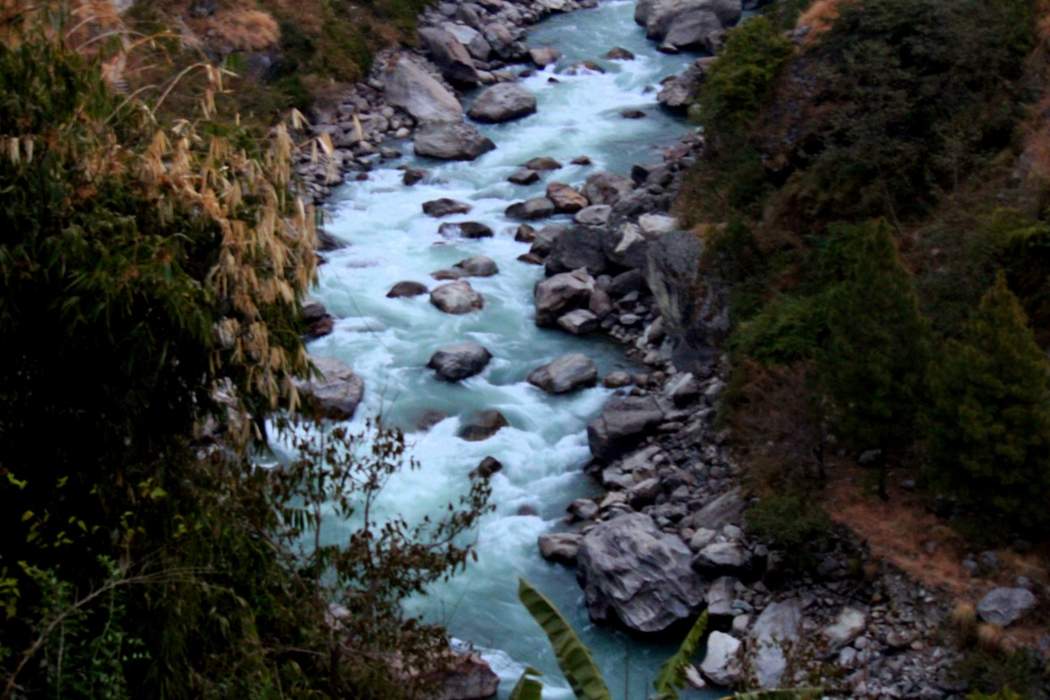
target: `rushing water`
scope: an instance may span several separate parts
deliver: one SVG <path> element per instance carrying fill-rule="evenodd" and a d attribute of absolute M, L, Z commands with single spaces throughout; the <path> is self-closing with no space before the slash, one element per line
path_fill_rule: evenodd
<path fill-rule="evenodd" d="M 477 538 L 479 561 L 451 582 L 436 587 L 413 606 L 430 619 L 445 623 L 454 636 L 478 646 L 501 677 L 504 697 L 526 663 L 543 670 L 547 698 L 571 698 L 542 633 L 516 600 L 517 577 L 526 577 L 556 601 L 592 648 L 617 697 L 646 698 L 649 681 L 671 647 L 641 643 L 589 623 L 572 571 L 539 558 L 536 537 L 558 527 L 568 501 L 597 491 L 579 469 L 589 456 L 584 428 L 610 394 L 600 387 L 552 398 L 524 382 L 528 371 L 568 351 L 584 351 L 596 361 L 601 374 L 627 366 L 620 350 L 610 344 L 535 327 L 531 292 L 543 269 L 515 261 L 529 246 L 513 241 L 513 224 L 501 214 L 509 203 L 540 194 L 551 179 L 577 184 L 597 169 L 626 173 L 632 164 L 659 161 L 658 148 L 675 140 L 690 127 L 660 111 L 654 97 L 658 79 L 681 70 L 691 57 L 660 55 L 632 20 L 633 2 L 612 0 L 595 9 L 551 18 L 531 31 L 529 45 L 553 45 L 563 52 L 560 68 L 582 59 L 597 59 L 609 72 L 559 76 L 557 84 L 548 80 L 559 68 L 550 68 L 522 81 L 538 98 L 538 114 L 512 123 L 481 127 L 498 148 L 471 163 L 406 162 L 428 169 L 430 176 L 415 187 L 404 187 L 395 163 L 373 170 L 368 181 L 346 185 L 332 201 L 328 230 L 349 245 L 328 255 L 315 294 L 339 320 L 332 334 L 311 344 L 311 354 L 345 359 L 365 380 L 367 391 L 354 423 L 378 412 L 410 431 L 411 454 L 422 463 L 419 470 L 398 475 L 386 491 L 383 507 L 411 518 L 437 510 L 467 489 L 469 471 L 487 454 L 499 459 L 505 468 L 492 478 L 495 512 L 484 519 Z M 469 279 L 485 298 L 485 310 L 463 316 L 444 315 L 424 297 L 387 299 L 384 293 L 399 280 L 416 280 L 435 287 L 429 273 L 479 253 L 495 259 L 501 271 L 494 277 Z M 455 385 L 440 382 L 424 366 L 435 348 L 464 339 L 477 340 L 495 356 L 482 374 Z M 470 202 L 472 213 L 443 220 L 477 220 L 492 226 L 497 236 L 477 241 L 445 241 L 437 235 L 438 221 L 422 215 L 421 203 L 442 196 Z M 460 417 L 482 408 L 499 409 L 512 424 L 485 442 L 466 442 L 456 437 Z M 514 186 L 505 180 L 525 160 L 540 155 L 555 157 L 567 165 L 531 187 Z M 425 433 L 413 429 L 421 413 L 431 408 L 452 416 Z M 638 59 L 621 63 L 598 58 L 615 45 L 630 49 Z M 618 114 L 627 108 L 645 109 L 647 118 L 627 121 Z M 349 524 L 327 523 L 326 537 L 339 537 Z M 588 155 L 595 165 L 586 168 L 567 164 L 575 156 Z M 518 514 L 525 505 L 538 515 Z"/>

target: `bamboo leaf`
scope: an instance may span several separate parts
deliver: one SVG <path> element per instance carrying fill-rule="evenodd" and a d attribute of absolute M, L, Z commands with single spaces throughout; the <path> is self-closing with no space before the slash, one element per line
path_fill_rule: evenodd
<path fill-rule="evenodd" d="M 706 632 L 708 620 L 708 615 L 705 610 L 698 618 L 681 644 L 677 652 L 666 661 L 661 668 L 654 683 L 657 698 L 664 700 L 678 700 L 678 690 L 685 687 L 686 681 L 685 672 Z"/>
<path fill-rule="evenodd" d="M 543 687 L 541 681 L 534 677 L 542 675 L 540 671 L 532 667 L 527 667 L 522 674 L 512 690 L 508 700 L 541 700 Z"/>
<path fill-rule="evenodd" d="M 611 700 L 611 694 L 590 652 L 552 602 L 523 579 L 519 579 L 519 599 L 546 634 L 555 653 L 559 666 L 572 688 L 577 700 Z"/>

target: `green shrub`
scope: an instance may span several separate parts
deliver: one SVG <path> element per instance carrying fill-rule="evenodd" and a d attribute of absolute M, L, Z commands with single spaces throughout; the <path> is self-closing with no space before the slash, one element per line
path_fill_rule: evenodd
<path fill-rule="evenodd" d="M 961 338 L 947 342 L 931 367 L 930 382 L 931 401 L 926 422 L 930 464 L 928 470 L 930 480 L 958 497 L 967 508 L 992 523 L 1038 531 L 1050 522 L 1045 505 L 1050 497 L 1050 360 L 1036 343 L 1021 306 L 1008 287 L 1004 275 L 1000 274 L 994 286 L 987 292 Z"/>
<path fill-rule="evenodd" d="M 831 535 L 831 520 L 820 506 L 811 500 L 795 493 L 783 492 L 764 496 L 746 512 L 747 529 L 757 538 L 784 552 L 790 565 L 804 568 L 814 564 L 814 553 L 823 549 L 827 544 Z"/>
<path fill-rule="evenodd" d="M 962 680 L 966 682 L 973 692 L 967 696 L 967 700 L 1046 700 L 1050 695 L 1047 690 L 1050 676 L 1034 651 L 1027 649 L 1008 652 L 973 649 L 964 654 L 957 670 Z"/>

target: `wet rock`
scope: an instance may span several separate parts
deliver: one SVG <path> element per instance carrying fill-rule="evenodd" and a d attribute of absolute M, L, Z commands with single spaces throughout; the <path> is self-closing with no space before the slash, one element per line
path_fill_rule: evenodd
<path fill-rule="evenodd" d="M 664 46 L 679 50 L 703 50 L 713 54 L 720 50 L 724 37 L 724 26 L 715 13 L 701 8 L 684 11 L 672 20 L 663 39 L 662 50 Z"/>
<path fill-rule="evenodd" d="M 469 124 L 463 123 L 424 123 L 416 130 L 413 141 L 415 151 L 417 155 L 446 160 L 472 160 L 495 148 L 495 144 Z"/>
<path fill-rule="evenodd" d="M 703 593 L 702 583 L 689 566 L 690 552 L 678 537 L 662 532 L 648 515 L 640 513 L 627 513 L 596 525 L 584 535 L 577 556 L 577 575 L 583 587 L 588 610 L 592 619 L 599 622 L 618 622 L 631 630 L 649 633 L 663 631 L 675 623 L 691 616 L 702 601 Z"/>
<path fill-rule="evenodd" d="M 388 103 L 403 109 L 419 122 L 459 122 L 463 117 L 463 110 L 457 98 L 445 87 L 414 61 L 403 56 L 382 77 L 385 98 Z"/>
<path fill-rule="evenodd" d="M 567 184 L 559 182 L 552 182 L 547 185 L 546 194 L 547 198 L 553 202 L 557 211 L 563 213 L 574 213 L 579 211 L 588 205 L 587 199 L 575 189 Z"/>
<path fill-rule="evenodd" d="M 535 220 L 548 217 L 555 213 L 554 203 L 545 197 L 535 197 L 522 202 L 515 203 L 508 207 L 505 211 L 506 216 L 513 219 L 524 220 Z"/>
<path fill-rule="evenodd" d="M 548 225 L 535 232 L 530 252 L 544 257 L 550 254 L 554 247 L 556 240 L 568 230 L 567 226 L 557 225 Z"/>
<path fill-rule="evenodd" d="M 612 209 L 609 205 L 599 204 L 585 207 L 576 213 L 573 220 L 582 225 L 592 227 L 601 227 L 606 225 L 611 217 Z"/>
<path fill-rule="evenodd" d="M 537 539 L 541 555 L 546 560 L 571 566 L 575 564 L 582 537 L 579 533 L 551 533 L 542 535 Z"/>
<path fill-rule="evenodd" d="M 664 107 L 672 111 L 685 112 L 694 101 L 699 91 L 711 59 L 705 58 L 695 62 L 679 75 L 670 77 L 661 82 L 661 88 L 657 96 L 657 101 Z"/>
<path fill-rule="evenodd" d="M 528 49 L 529 58 L 538 68 L 543 68 L 554 63 L 560 58 L 561 54 L 559 50 L 552 47 L 537 47 Z"/>
<path fill-rule="evenodd" d="M 467 281 L 455 281 L 437 287 L 430 294 L 430 300 L 432 304 L 445 313 L 459 315 L 482 309 L 484 305 L 483 297 L 471 287 Z"/>
<path fill-rule="evenodd" d="M 486 456 L 481 461 L 477 467 L 469 473 L 469 478 L 479 478 L 488 479 L 503 469 L 502 463 L 498 460 L 490 456 Z"/>
<path fill-rule="evenodd" d="M 677 407 L 685 406 L 695 401 L 699 398 L 701 389 L 699 383 L 690 372 L 676 374 L 667 384 L 665 389 L 665 393 Z"/>
<path fill-rule="evenodd" d="M 593 361 L 583 353 L 572 353 L 560 357 L 551 362 L 536 369 L 529 373 L 527 381 L 531 384 L 551 394 L 558 394 L 567 393 L 580 388 L 594 386 L 597 381 L 597 369 Z"/>
<path fill-rule="evenodd" d="M 636 109 L 628 109 L 620 112 L 620 116 L 623 118 L 632 120 L 645 118 L 646 114 L 644 111 Z"/>
<path fill-rule="evenodd" d="M 1037 602 L 1033 593 L 1025 588 L 1014 588 L 1000 587 L 992 590 L 981 599 L 977 606 L 977 613 L 983 621 L 1005 627 L 1015 622 L 1034 608 Z"/>
<path fill-rule="evenodd" d="M 627 397 L 615 397 L 607 403 L 599 417 L 589 423 L 587 430 L 589 447 L 595 458 L 605 461 L 609 461 L 621 455 L 631 446 L 638 442 L 644 433 L 664 420 L 664 414 L 655 399 L 650 396 L 631 396 Z"/>
<path fill-rule="evenodd" d="M 441 269 L 431 273 L 431 277 L 436 280 L 441 281 L 458 280 L 465 276 L 466 276 L 461 270 L 451 269 Z"/>
<path fill-rule="evenodd" d="M 405 186 L 412 186 L 423 180 L 427 174 L 424 170 L 412 168 L 406 168 L 403 173 L 402 181 Z"/>
<path fill-rule="evenodd" d="M 594 285 L 594 279 L 584 271 L 578 270 L 573 272 L 556 275 L 538 282 L 534 290 L 534 299 L 536 311 L 536 324 L 542 326 L 552 326 L 561 315 L 573 309 L 586 305 Z"/>
<path fill-rule="evenodd" d="M 736 686 L 743 678 L 743 671 L 740 659 L 741 642 L 731 635 L 718 631 L 713 631 L 708 637 L 705 656 L 700 668 L 703 676 L 713 684 L 724 687 Z"/>
<path fill-rule="evenodd" d="M 600 172 L 591 174 L 586 180 L 582 192 L 592 204 L 602 204 L 613 205 L 622 198 L 630 194 L 633 189 L 633 183 L 626 177 L 606 172 Z"/>
<path fill-rule="evenodd" d="M 822 633 L 827 640 L 832 649 L 837 649 L 851 643 L 855 639 L 866 629 L 866 617 L 863 611 L 850 607 L 845 607 L 840 611 L 833 624 L 825 627 Z"/>
<path fill-rule="evenodd" d="M 303 303 L 302 312 L 302 319 L 307 328 L 304 336 L 309 339 L 322 337 L 331 333 L 334 327 L 334 318 L 327 311 L 325 307 L 321 302 L 315 300 Z"/>
<path fill-rule="evenodd" d="M 636 4 L 635 21 L 645 27 L 647 36 L 658 41 L 666 41 L 675 29 L 694 22 L 697 15 L 710 15 L 716 26 L 720 29 L 736 22 L 740 17 L 742 10 L 742 0 L 641 0 Z M 671 43 L 671 47 L 678 48 L 678 44 Z"/>
<path fill-rule="evenodd" d="M 446 238 L 454 238 L 477 239 L 491 237 L 495 234 L 490 227 L 482 223 L 469 221 L 462 222 L 452 222 L 439 225 L 438 234 Z"/>
<path fill-rule="evenodd" d="M 534 228 L 527 224 L 521 224 L 514 229 L 514 241 L 521 242 L 530 243 L 534 241 L 536 232 Z"/>
<path fill-rule="evenodd" d="M 509 423 L 500 411 L 491 409 L 479 412 L 466 421 L 457 434 L 461 438 L 468 441 L 482 441 L 489 438 L 504 427 L 508 427 Z"/>
<path fill-rule="evenodd" d="M 599 275 L 606 270 L 607 262 L 603 249 L 602 231 L 589 227 L 579 226 L 566 231 L 557 237 L 546 260 L 545 265 L 547 275 L 553 275 L 583 268 L 592 276 Z"/>
<path fill-rule="evenodd" d="M 442 421 L 449 417 L 447 413 L 433 409 L 427 409 L 416 419 L 416 428 L 424 432 L 428 431 L 433 427 Z"/>
<path fill-rule="evenodd" d="M 563 167 L 561 163 L 554 159 L 549 157 L 537 157 L 531 159 L 525 163 L 523 167 L 527 168 L 534 171 L 547 171 L 559 169 Z"/>
<path fill-rule="evenodd" d="M 565 314 L 559 317 L 557 321 L 557 326 L 574 335 L 585 335 L 596 331 L 599 327 L 599 319 L 595 314 L 586 309 L 576 309 Z"/>
<path fill-rule="evenodd" d="M 802 620 L 802 602 L 797 599 L 790 599 L 785 601 L 772 603 L 765 608 L 756 620 L 751 634 L 754 648 L 753 671 L 760 688 L 767 689 L 781 687 L 781 681 L 787 668 L 786 649 L 798 641 Z"/>
<path fill-rule="evenodd" d="M 422 204 L 422 210 L 426 215 L 437 218 L 455 214 L 467 214 L 472 208 L 470 204 L 448 198 L 439 198 L 441 199 L 427 201 Z"/>
<path fill-rule="evenodd" d="M 445 346 L 436 351 L 428 361 L 427 367 L 435 370 L 439 378 L 451 382 L 456 382 L 480 373 L 487 365 L 492 357 L 489 351 L 478 343 L 468 341 Z"/>
<path fill-rule="evenodd" d="M 386 296 L 390 298 L 412 297 L 428 293 L 428 288 L 424 285 L 418 282 L 412 281 L 402 281 L 395 284 L 389 291 Z"/>
<path fill-rule="evenodd" d="M 306 381 L 298 380 L 296 384 L 305 404 L 310 407 L 321 417 L 334 420 L 348 420 L 352 418 L 363 397 L 365 388 L 363 380 L 345 363 L 335 358 L 311 358 L 321 376 Z"/>
<path fill-rule="evenodd" d="M 424 46 L 436 65 L 441 69 L 443 75 L 450 81 L 463 85 L 476 85 L 481 81 L 472 57 L 467 49 L 453 34 L 438 27 L 422 27 L 417 31 Z"/>
<path fill-rule="evenodd" d="M 510 121 L 524 117 L 536 112 L 536 98 L 532 93 L 517 83 L 500 83 L 484 90 L 469 109 L 468 114 L 471 118 L 477 121 L 492 123 Z"/>
<path fill-rule="evenodd" d="M 540 176 L 536 171 L 528 168 L 522 168 L 517 171 L 507 178 L 512 184 L 527 185 L 532 184 L 538 181 Z"/>
<path fill-rule="evenodd" d="M 498 274 L 499 270 L 497 264 L 492 259 L 485 256 L 475 256 L 457 262 L 454 267 L 461 271 L 463 275 L 478 277 L 489 277 Z"/>
<path fill-rule="evenodd" d="M 605 58 L 612 60 L 635 60 L 635 55 L 630 51 L 621 47 L 614 47 L 605 54 Z"/>
<path fill-rule="evenodd" d="M 531 252 L 517 256 L 517 260 L 526 264 L 535 265 L 539 266 L 543 264 L 543 258 Z"/>

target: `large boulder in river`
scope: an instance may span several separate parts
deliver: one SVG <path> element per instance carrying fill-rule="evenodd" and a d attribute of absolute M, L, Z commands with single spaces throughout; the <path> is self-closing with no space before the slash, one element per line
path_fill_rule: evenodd
<path fill-rule="evenodd" d="M 540 326 L 551 326 L 555 324 L 559 316 L 575 308 L 586 307 L 595 284 L 593 278 L 583 270 L 577 270 L 570 273 L 562 273 L 538 282 L 534 290 L 534 299 L 536 311 L 536 324 Z"/>
<path fill-rule="evenodd" d="M 548 276 L 583 268 L 591 275 L 596 277 L 606 270 L 607 262 L 603 249 L 603 234 L 601 230 L 593 227 L 579 226 L 565 232 L 557 237 L 545 262 L 545 269 Z"/>
<path fill-rule="evenodd" d="M 579 192 L 568 184 L 560 182 L 550 182 L 546 189 L 546 195 L 554 204 L 558 212 L 565 213 L 574 213 L 579 211 L 588 205 L 588 200 Z"/>
<path fill-rule="evenodd" d="M 461 272 L 463 276 L 488 277 L 498 274 L 499 269 L 495 261 L 486 256 L 474 256 L 457 262 L 453 267 Z"/>
<path fill-rule="evenodd" d="M 454 83 L 470 85 L 477 85 L 480 80 L 474 61 L 467 49 L 453 34 L 440 28 L 434 27 L 422 27 L 418 32 L 420 39 L 433 60 L 439 67 L 446 78 Z"/>
<path fill-rule="evenodd" d="M 559 533 L 550 533 L 542 535 L 537 539 L 541 555 L 546 560 L 571 566 L 575 564 L 582 535 L 576 533 L 563 532 Z"/>
<path fill-rule="evenodd" d="M 305 404 L 313 408 L 322 417 L 337 420 L 349 420 L 354 414 L 363 397 L 364 389 L 364 382 L 346 363 L 334 358 L 313 358 L 313 363 L 321 375 L 307 381 L 297 381 L 297 387 L 303 398 Z"/>
<path fill-rule="evenodd" d="M 414 148 L 417 155 L 446 160 L 472 160 L 495 148 L 495 144 L 471 125 L 464 123 L 430 122 L 422 124 L 416 131 L 413 141 Z"/>
<path fill-rule="evenodd" d="M 599 416 L 588 424 L 587 431 L 589 447 L 594 457 L 607 462 L 621 455 L 628 449 L 639 442 L 646 432 L 664 420 L 664 412 L 652 396 L 613 397 L 605 406 Z"/>
<path fill-rule="evenodd" d="M 583 353 L 570 353 L 559 358 L 530 372 L 527 378 L 529 383 L 540 388 L 548 393 L 557 394 L 567 393 L 579 388 L 594 386 L 597 381 L 597 369 L 593 361 Z"/>
<path fill-rule="evenodd" d="M 681 50 L 702 50 L 712 53 L 717 52 L 724 39 L 724 26 L 713 12 L 703 9 L 694 9 L 679 14 L 672 20 L 664 37 L 661 46 Z"/>
<path fill-rule="evenodd" d="M 679 537 L 662 532 L 648 515 L 641 513 L 627 513 L 596 525 L 584 535 L 577 554 L 577 575 L 584 589 L 586 604 L 591 618 L 599 622 L 618 622 L 630 630 L 647 633 L 662 632 L 678 622 L 692 616 L 703 600 L 703 583 L 691 568 L 689 550 Z"/>
<path fill-rule="evenodd" d="M 468 441 L 482 441 L 492 436 L 504 427 L 508 427 L 509 423 L 500 411 L 491 409 L 478 412 L 465 422 L 458 433 L 458 437 Z"/>
<path fill-rule="evenodd" d="M 459 315 L 482 309 L 484 305 L 483 297 L 465 281 L 454 281 L 435 288 L 430 295 L 430 301 L 437 308 L 446 313 Z"/>
<path fill-rule="evenodd" d="M 423 202 L 422 209 L 425 214 L 432 217 L 438 218 L 454 214 L 465 214 L 472 210 L 471 204 L 448 198 L 439 198 L 439 199 Z"/>
<path fill-rule="evenodd" d="M 395 284 L 389 291 L 386 296 L 390 298 L 412 297 L 428 293 L 428 288 L 424 284 L 413 281 L 402 281 Z"/>
<path fill-rule="evenodd" d="M 454 238 L 477 239 L 492 237 L 494 235 L 492 229 L 483 223 L 470 221 L 465 221 L 461 222 L 450 222 L 439 225 L 438 234 L 446 238 Z"/>
<path fill-rule="evenodd" d="M 637 0 L 635 11 L 635 21 L 645 27 L 647 36 L 652 39 L 664 40 L 680 18 L 689 18 L 700 13 L 710 13 L 722 29 L 738 21 L 742 13 L 742 0 Z"/>
<path fill-rule="evenodd" d="M 491 353 L 477 342 L 467 341 L 442 347 L 435 352 L 428 361 L 427 367 L 435 370 L 439 378 L 451 382 L 456 382 L 480 373 L 491 360 Z"/>
<path fill-rule="evenodd" d="M 394 65 L 383 74 L 382 78 L 386 102 L 403 109 L 419 122 L 460 122 L 463 117 L 463 110 L 457 98 L 443 85 L 413 60 L 403 55 Z"/>
<path fill-rule="evenodd" d="M 545 197 L 536 197 L 510 205 L 505 211 L 505 214 L 508 218 L 520 220 L 535 220 L 548 217 L 555 213 L 555 207 L 553 202 L 549 199 Z"/>
<path fill-rule="evenodd" d="M 477 121 L 493 123 L 509 121 L 527 116 L 536 112 L 537 101 L 534 95 L 519 84 L 513 83 L 501 83 L 485 89 L 471 106 L 468 112 L 469 116 Z"/>
<path fill-rule="evenodd" d="M 582 192 L 591 204 L 602 204 L 613 205 L 622 198 L 630 194 L 634 186 L 630 179 L 616 174 L 605 172 L 592 173 L 586 180 Z"/>

